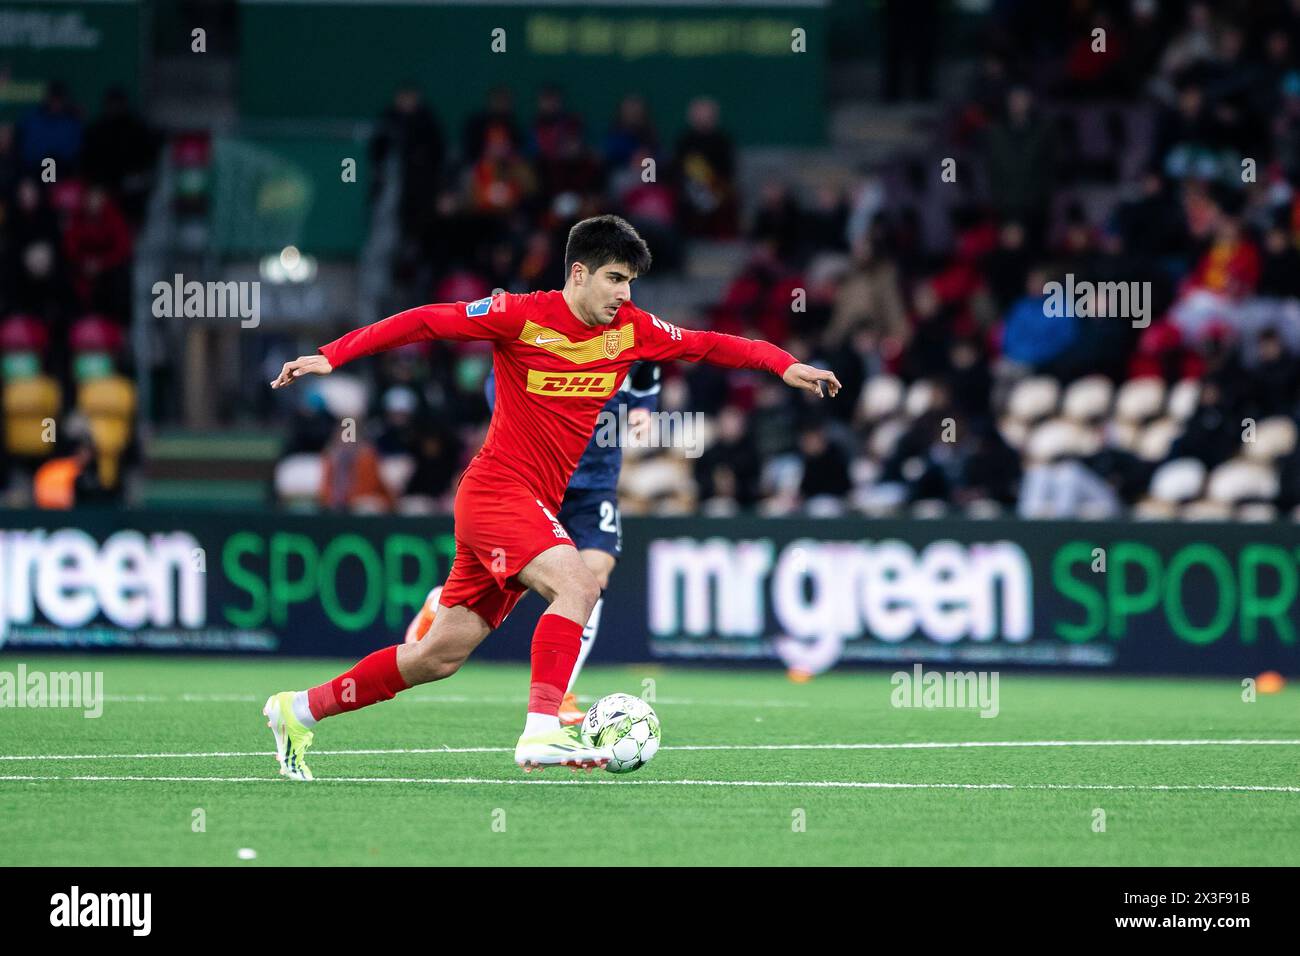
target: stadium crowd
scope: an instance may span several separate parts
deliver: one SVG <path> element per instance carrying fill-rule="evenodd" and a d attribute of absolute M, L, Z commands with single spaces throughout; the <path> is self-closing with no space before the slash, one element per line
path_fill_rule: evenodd
<path fill-rule="evenodd" d="M 106 93 L 99 115 L 88 123 L 62 83 L 52 82 L 39 103 L 21 115 L 16 123 L 0 123 L 0 377 L 6 383 L 1 421 L 0 490 L 8 484 L 15 461 L 33 480 L 32 499 L 42 507 L 119 502 L 122 498 L 122 463 L 134 452 L 131 423 L 135 411 L 127 337 L 131 308 L 131 266 L 134 241 L 152 185 L 161 139 L 131 108 L 124 92 L 116 88 Z"/>
<path fill-rule="evenodd" d="M 687 105 L 683 132 L 668 143 L 658 134 L 653 97 L 629 92 L 603 129 L 589 129 L 556 87 L 538 90 L 526 123 L 510 89 L 500 88 L 454 132 L 412 83 L 401 87 L 374 127 L 372 196 L 397 189 L 398 231 L 388 302 L 476 300 L 497 287 L 519 293 L 562 285 L 564 238 L 573 221 L 605 211 L 625 215 L 651 243 L 655 277 L 684 275 L 690 249 L 721 242 L 740 263 L 715 303 L 665 316 L 687 326 L 766 338 L 836 372 L 846 388 L 834 402 L 814 403 L 754 374 L 691 366 L 666 369 L 662 408 L 705 415 L 708 441 L 702 456 L 630 448 L 623 489 L 630 511 L 978 514 L 1274 518 L 1300 509 L 1300 268 L 1300 4 L 1283 0 L 1227 5 L 1086 2 L 995 5 L 961 93 L 931 104 L 943 118 L 926 149 L 805 184 L 794 171 L 742 193 L 742 158 L 716 102 L 704 95 Z M 9 381 L 36 362 L 69 401 L 89 377 L 128 370 L 129 262 L 160 142 L 116 93 L 88 125 L 56 83 L 41 104 L 0 135 L 0 337 Z M 387 355 L 360 371 L 357 393 L 345 383 L 310 392 L 287 425 L 283 465 L 318 458 L 309 498 L 321 508 L 446 509 L 457 476 L 484 437 L 488 412 L 482 389 L 491 353 L 481 345 L 424 344 Z M 1134 294 L 1123 316 L 1047 309 L 1049 284 L 1125 284 Z M 339 439 L 338 395 L 362 410 L 360 442 Z M 913 87 L 927 100 L 939 85 L 923 62 Z M 53 157 L 58 180 L 44 184 L 41 163 Z"/>
<path fill-rule="evenodd" d="M 413 92 L 400 93 L 375 145 L 403 156 L 406 250 L 403 268 L 439 301 L 559 286 L 564 231 L 579 217 L 608 210 L 623 213 L 650 239 L 658 270 L 679 268 L 684 241 L 740 235 L 748 251 L 719 301 L 698 314 L 670 316 L 686 325 L 767 338 L 837 372 L 847 388 L 835 403 L 811 403 L 753 375 L 701 366 L 668 370 L 663 407 L 705 413 L 711 441 L 702 457 L 630 450 L 623 491 L 631 510 L 840 514 L 849 511 L 1105 517 L 1131 509 L 1148 517 L 1274 517 L 1300 507 L 1300 456 L 1294 439 L 1300 402 L 1300 198 L 1293 189 L 1300 175 L 1300 4 L 1253 4 L 1227 16 L 1205 2 L 1165 9 L 1141 0 L 1132 4 L 1012 5 L 989 20 L 983 53 L 961 98 L 943 103 L 942 131 L 928 151 L 802 189 L 793 181 L 767 181 L 747 209 L 737 202 L 735 150 L 713 103 L 692 104 L 688 131 L 670 151 L 660 146 L 646 99 L 628 96 L 598 149 L 554 89 L 541 92 L 533 128 L 521 133 L 504 90 L 465 126 L 460 165 L 451 166 L 435 120 Z M 433 420 L 476 423 L 458 435 L 443 426 L 419 458 L 422 491 L 445 493 L 480 438 L 486 409 L 475 393 L 486 364 L 481 351 L 428 349 L 441 362 L 424 383 L 409 360 L 397 356 L 380 377 L 386 449 L 399 430 Z M 1140 315 L 1054 314 L 1044 306 L 1049 282 L 1124 283 L 1146 299 Z M 956 184 L 942 179 L 940 157 L 956 157 Z M 653 182 L 640 174 L 649 158 L 665 173 Z"/>

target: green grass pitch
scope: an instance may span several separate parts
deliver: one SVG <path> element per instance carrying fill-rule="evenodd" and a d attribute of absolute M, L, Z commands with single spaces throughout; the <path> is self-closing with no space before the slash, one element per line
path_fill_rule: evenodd
<path fill-rule="evenodd" d="M 71 709 L 0 709 L 0 864 L 51 865 L 843 864 L 1300 865 L 1300 691 L 1294 686 L 1247 704 L 1238 681 L 1000 674 L 1000 713 L 990 720 L 971 710 L 894 708 L 889 671 L 838 671 L 801 686 L 774 671 L 697 669 L 655 665 L 589 668 L 578 688 L 584 701 L 615 691 L 654 695 L 665 743 L 654 762 L 632 775 L 578 774 L 560 767 L 525 777 L 510 760 L 523 715 L 528 671 L 521 665 L 472 664 L 448 681 L 413 689 L 391 702 L 320 724 L 312 754 L 315 783 L 294 783 L 279 777 L 260 707 L 269 692 L 317 684 L 349 662 L 125 657 L 24 656 L 0 654 L 0 670 L 103 670 L 106 702 L 98 720 Z M 828 747 L 832 745 L 976 743 L 1017 743 L 1029 746 Z"/>

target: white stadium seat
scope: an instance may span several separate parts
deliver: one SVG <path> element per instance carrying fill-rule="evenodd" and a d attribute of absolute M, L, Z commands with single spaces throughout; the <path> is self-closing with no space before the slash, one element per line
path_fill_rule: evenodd
<path fill-rule="evenodd" d="M 1180 458 L 1166 463 L 1157 468 L 1151 479 L 1150 490 L 1151 497 L 1157 501 L 1165 503 L 1183 503 L 1195 500 L 1200 496 L 1205 483 L 1207 469 L 1202 462 L 1194 458 Z"/>
<path fill-rule="evenodd" d="M 860 411 L 864 419 L 870 424 L 894 414 L 898 411 L 902 403 L 904 391 L 903 382 L 894 376 L 883 375 L 870 378 L 863 390 L 860 401 Z"/>
<path fill-rule="evenodd" d="M 933 382 L 927 379 L 922 379 L 913 383 L 908 389 L 905 401 L 905 410 L 908 417 L 914 419 L 924 414 L 935 406 L 937 395 L 937 389 Z"/>
<path fill-rule="evenodd" d="M 1033 423 L 1053 413 L 1056 409 L 1060 391 L 1059 385 L 1055 379 L 1047 376 L 1036 376 L 1025 379 L 1014 386 L 1007 403 L 1007 413 L 1012 417 L 1028 423 Z"/>
<path fill-rule="evenodd" d="M 1138 438 L 1135 449 L 1137 456 L 1148 462 L 1162 461 L 1167 456 L 1173 443 L 1181 434 L 1183 427 L 1181 422 L 1169 417 L 1163 417 L 1145 426 Z"/>
<path fill-rule="evenodd" d="M 1062 402 L 1062 413 L 1064 417 L 1083 423 L 1090 423 L 1106 416 L 1109 411 L 1115 388 L 1109 379 L 1101 375 L 1092 375 L 1077 380 L 1066 389 Z"/>
<path fill-rule="evenodd" d="M 1193 379 L 1182 379 L 1170 391 L 1168 401 L 1167 414 L 1180 421 L 1186 421 L 1194 412 L 1199 401 L 1200 391 L 1200 381 Z"/>
<path fill-rule="evenodd" d="M 1181 519 L 1196 521 L 1225 521 L 1230 519 L 1232 514 L 1232 507 L 1222 502 L 1202 499 L 1183 506 L 1180 515 Z"/>
<path fill-rule="evenodd" d="M 1253 461 L 1268 463 L 1290 454 L 1296 447 L 1297 436 L 1295 422 L 1287 416 L 1281 415 L 1267 418 L 1258 422 L 1255 429 L 1254 441 L 1243 441 L 1243 455 Z"/>
<path fill-rule="evenodd" d="M 1233 505 L 1249 500 L 1269 501 L 1277 497 L 1279 486 L 1277 474 L 1271 467 L 1241 458 L 1236 458 L 1219 465 L 1209 476 L 1206 498 L 1229 505 Z"/>
<path fill-rule="evenodd" d="M 402 495 L 411 476 L 415 472 L 416 464 L 415 456 L 407 455 L 389 455 L 381 458 L 379 464 L 380 476 L 388 490 L 395 496 Z"/>
<path fill-rule="evenodd" d="M 1158 415 L 1163 408 L 1166 396 L 1166 388 L 1162 379 L 1151 377 L 1142 377 L 1125 381 L 1117 393 L 1115 404 L 1115 414 L 1119 420 L 1135 424 L 1144 422 Z"/>
<path fill-rule="evenodd" d="M 274 472 L 274 484 L 277 497 L 284 502 L 309 499 L 314 500 L 319 496 L 323 478 L 323 463 L 320 454 L 303 454 L 290 455 L 276 464 Z"/>

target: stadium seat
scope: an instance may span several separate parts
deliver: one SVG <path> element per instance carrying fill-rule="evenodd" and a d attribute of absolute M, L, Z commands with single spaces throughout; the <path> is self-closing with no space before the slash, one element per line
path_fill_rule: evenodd
<path fill-rule="evenodd" d="M 937 499 L 923 499 L 912 504 L 909 512 L 912 517 L 925 520 L 930 520 L 947 517 L 949 510 L 947 502 Z"/>
<path fill-rule="evenodd" d="M 318 500 L 323 478 L 323 463 L 320 455 L 304 453 L 288 456 L 275 465 L 274 482 L 277 498 L 286 503 L 308 501 L 314 503 Z"/>
<path fill-rule="evenodd" d="M 117 484 L 120 459 L 130 442 L 136 409 L 136 395 L 134 383 L 122 376 L 112 375 L 87 381 L 78 386 L 77 408 L 88 420 L 91 433 L 100 458 L 100 476 L 105 486 L 113 486 Z"/>
<path fill-rule="evenodd" d="M 1130 452 L 1134 450 L 1141 432 L 1141 426 L 1132 421 L 1112 417 L 1105 427 L 1107 442 L 1110 446 Z"/>
<path fill-rule="evenodd" d="M 872 377 L 863 389 L 859 405 L 862 417 L 870 424 L 896 413 L 902 404 L 904 389 L 902 382 L 898 378 L 886 375 Z"/>
<path fill-rule="evenodd" d="M 1236 458 L 1220 465 L 1211 472 L 1207 486 L 1206 497 L 1210 500 L 1231 506 L 1248 501 L 1271 501 L 1277 497 L 1279 486 L 1278 476 L 1271 467 L 1242 458 Z"/>
<path fill-rule="evenodd" d="M 1138 424 L 1143 423 L 1159 414 L 1163 408 L 1166 397 L 1166 388 L 1162 379 L 1151 377 L 1141 377 L 1125 381 L 1117 393 L 1115 404 L 1115 414 L 1117 419 L 1127 423 Z"/>
<path fill-rule="evenodd" d="M 1181 422 L 1165 416 L 1149 424 L 1139 434 L 1134 451 L 1139 458 L 1149 462 L 1160 462 L 1168 456 L 1171 446 L 1182 430 Z"/>
<path fill-rule="evenodd" d="M 88 315 L 77 321 L 72 327 L 69 334 L 69 346 L 74 353 L 95 352 L 104 352 L 112 354 L 120 353 L 124 344 L 124 337 L 121 327 L 116 323 L 102 316 L 96 315 Z"/>
<path fill-rule="evenodd" d="M 1232 507 L 1222 502 L 1203 499 L 1184 505 L 1179 513 L 1181 519 L 1196 521 L 1220 521 L 1229 520 L 1232 515 Z"/>
<path fill-rule="evenodd" d="M 1267 464 L 1289 454 L 1296 448 L 1297 432 L 1295 421 L 1283 414 L 1264 419 L 1257 424 L 1253 441 L 1243 441 L 1243 455 L 1250 460 Z"/>
<path fill-rule="evenodd" d="M 413 455 L 390 455 L 379 458 L 379 473 L 384 484 L 395 497 L 402 495 L 410 478 L 416 467 L 416 461 Z"/>
<path fill-rule="evenodd" d="M 134 416 L 136 403 L 135 386 L 130 380 L 122 376 L 112 376 L 86 382 L 79 386 L 77 394 L 77 409 L 89 418 L 102 417 L 117 417 L 129 420 Z"/>
<path fill-rule="evenodd" d="M 363 380 L 351 375 L 340 375 L 336 373 L 319 380 L 316 384 L 328 412 L 337 419 L 351 418 L 359 421 L 366 413 L 369 403 L 369 388 Z"/>
<path fill-rule="evenodd" d="M 1027 424 L 1019 419 L 1008 416 L 1004 416 L 998 423 L 998 430 L 1005 442 L 1011 447 L 1019 452 L 1023 449 L 1029 433 L 1029 428 Z"/>
<path fill-rule="evenodd" d="M 1178 514 L 1178 507 L 1174 503 L 1153 498 L 1147 498 L 1140 501 L 1134 506 L 1133 515 L 1135 519 L 1144 521 L 1157 520 L 1170 520 L 1176 518 Z"/>
<path fill-rule="evenodd" d="M 989 499 L 974 499 L 965 504 L 963 513 L 967 518 L 982 520 L 996 519 L 1003 516 L 1004 510 L 1000 502 Z"/>
<path fill-rule="evenodd" d="M 396 504 L 395 513 L 402 515 L 430 515 L 438 512 L 438 503 L 436 499 L 421 495 L 410 495 L 399 498 Z"/>
<path fill-rule="evenodd" d="M 1062 402 L 1062 413 L 1064 417 L 1085 424 L 1091 423 L 1106 416 L 1109 411 L 1114 392 L 1114 387 L 1109 379 L 1101 375 L 1092 375 L 1077 380 L 1066 389 Z"/>
<path fill-rule="evenodd" d="M 868 441 L 869 452 L 875 460 L 883 462 L 891 455 L 898 441 L 908 428 L 906 424 L 901 418 L 891 418 L 879 422 L 873 430 Z"/>
<path fill-rule="evenodd" d="M 32 352 L 43 355 L 48 346 L 48 334 L 44 325 L 31 315 L 16 314 L 8 317 L 0 324 L 0 351 L 6 354 L 21 352 Z"/>
<path fill-rule="evenodd" d="M 45 458 L 53 451 L 54 443 L 47 440 L 46 421 L 56 419 L 62 406 L 61 388 L 52 377 L 39 375 L 4 383 L 3 404 L 5 419 L 5 447 L 9 454 L 27 458 Z"/>
<path fill-rule="evenodd" d="M 1204 486 L 1207 470 L 1204 463 L 1194 458 L 1179 458 L 1161 465 L 1153 474 L 1150 485 L 1150 497 L 1162 503 L 1179 504 L 1198 499 Z"/>
<path fill-rule="evenodd" d="M 1194 412 L 1199 401 L 1200 391 L 1200 381 L 1193 379 L 1182 379 L 1170 391 L 1168 399 L 1167 414 L 1178 421 L 1186 421 Z"/>
<path fill-rule="evenodd" d="M 908 388 L 905 403 L 905 411 L 907 416 L 912 419 L 918 418 L 935 406 L 937 399 L 937 390 L 933 381 L 926 379 L 919 379 Z"/>
<path fill-rule="evenodd" d="M 1047 376 L 1037 376 L 1022 380 L 1014 387 L 1007 401 L 1007 414 L 1028 424 L 1032 424 L 1055 412 L 1061 388 L 1056 380 Z"/>
<path fill-rule="evenodd" d="M 1035 427 L 1029 435 L 1025 444 L 1025 459 L 1032 464 L 1046 463 L 1069 457 L 1084 456 L 1099 450 L 1100 442 L 1095 432 L 1073 421 L 1063 418 L 1054 418 Z"/>
<path fill-rule="evenodd" d="M 1271 522 L 1278 519 L 1278 510 L 1275 505 L 1259 502 L 1254 502 L 1238 506 L 1235 512 L 1235 516 L 1238 520 L 1250 522 Z"/>

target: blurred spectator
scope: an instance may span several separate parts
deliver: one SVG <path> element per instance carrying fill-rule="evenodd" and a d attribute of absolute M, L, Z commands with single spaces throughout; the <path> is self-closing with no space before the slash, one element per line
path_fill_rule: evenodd
<path fill-rule="evenodd" d="M 430 426 L 422 429 L 417 435 L 414 445 L 416 466 L 405 488 L 405 495 L 440 499 L 448 494 L 461 470 L 462 442 L 452 433 L 440 428 Z"/>
<path fill-rule="evenodd" d="M 36 175 L 42 174 L 44 160 L 54 159 L 60 180 L 68 177 L 77 172 L 77 164 L 82 147 L 83 125 L 75 105 L 71 102 L 65 85 L 60 80 L 49 83 L 41 103 L 33 107 L 18 121 L 18 133 L 22 163 L 26 172 Z"/>
<path fill-rule="evenodd" d="M 379 457 L 374 446 L 365 440 L 346 441 L 341 432 L 336 432 L 322 453 L 323 467 L 320 501 L 323 508 L 332 511 L 360 510 L 390 511 L 394 503 L 392 494 L 382 479 L 379 468 Z"/>
<path fill-rule="evenodd" d="M 16 144 L 14 127 L 12 123 L 0 122 L 0 204 L 7 204 L 18 182 L 21 172 L 21 163 Z"/>
<path fill-rule="evenodd" d="M 638 94 L 627 94 L 621 99 L 616 115 L 604 140 L 603 157 L 609 171 L 617 171 L 627 166 L 634 157 L 656 158 L 659 142 L 645 99 Z"/>
<path fill-rule="evenodd" d="M 883 20 L 884 86 L 884 99 L 889 102 L 897 101 L 904 96 L 905 85 L 909 86 L 914 97 L 919 100 L 930 100 L 933 94 L 934 57 L 941 18 L 938 0 L 884 0 Z"/>
<path fill-rule="evenodd" d="M 377 452 L 382 456 L 414 453 L 419 435 L 419 426 L 417 418 L 418 401 L 414 392 L 405 387 L 395 386 L 383 394 L 383 420 L 380 433 L 375 443 Z"/>
<path fill-rule="evenodd" d="M 800 239 L 801 215 L 797 204 L 785 184 L 779 181 L 769 180 L 761 187 L 758 198 L 758 208 L 748 236 L 752 240 L 769 242 L 780 259 L 788 261 L 794 256 Z"/>
<path fill-rule="evenodd" d="M 1051 126 L 1034 112 L 1034 96 L 1026 86 L 1016 86 L 1007 94 L 1005 117 L 986 131 L 981 150 L 993 206 L 1003 219 L 1015 219 L 1023 224 L 1032 243 L 1041 240 L 1045 231 L 1047 210 L 1053 184 L 1055 150 Z"/>
<path fill-rule="evenodd" d="M 376 195 L 385 187 L 389 173 L 388 162 L 391 156 L 396 164 L 395 174 L 400 176 L 401 194 L 399 201 L 400 216 L 403 233 L 408 236 L 419 235 L 433 214 L 435 199 L 442 185 L 446 146 L 440 124 L 413 83 L 407 83 L 397 90 L 392 103 L 380 118 L 370 144 L 370 157 L 373 168 L 372 195 Z"/>
<path fill-rule="evenodd" d="M 146 204 L 153 182 L 153 173 L 162 143 L 159 134 L 131 109 L 124 90 L 115 87 L 105 94 L 101 115 L 86 129 L 83 159 L 84 176 L 91 182 L 104 186 L 116 200 L 128 220 L 137 226 L 143 218 Z"/>
<path fill-rule="evenodd" d="M 468 193 L 472 208 L 478 212 L 501 216 L 512 212 L 532 198 L 537 189 L 537 178 L 530 164 L 515 151 L 508 133 L 503 127 L 494 125 L 487 129 L 480 159 L 468 172 Z"/>
<path fill-rule="evenodd" d="M 488 91 L 486 108 L 471 115 L 465 122 L 462 135 L 462 152 L 465 163 L 472 165 L 481 158 L 490 138 L 504 138 L 512 150 L 521 150 L 523 145 L 515 116 L 512 91 L 507 87 L 498 86 Z"/>
<path fill-rule="evenodd" d="M 1038 269 L 1031 272 L 1026 282 L 1025 294 L 1011 308 L 1007 314 L 1003 331 L 1002 352 L 1005 358 L 1038 372 L 1051 372 L 1053 362 L 1063 358 L 1078 339 L 1078 323 L 1071 303 L 1061 316 L 1047 315 L 1046 275 Z"/>
<path fill-rule="evenodd" d="M 806 503 L 821 498 L 842 499 L 852 488 L 848 459 L 841 449 L 829 440 L 824 426 L 820 423 L 811 423 L 802 430 L 799 441 L 799 453 L 802 465 L 802 476 L 799 487 L 800 496 Z"/>
<path fill-rule="evenodd" d="M 583 194 L 599 184 L 601 179 L 600 163 L 585 142 L 583 123 L 579 117 L 565 108 L 562 95 L 556 87 L 546 87 L 539 93 L 537 113 L 532 130 L 532 149 L 538 171 L 543 199 L 548 202 L 563 194 Z"/>
<path fill-rule="evenodd" d="M 1185 457 L 1197 458 L 1208 467 L 1214 467 L 1236 454 L 1240 447 L 1242 425 L 1239 420 L 1234 421 L 1229 409 L 1224 406 L 1221 386 L 1214 382 L 1205 382 L 1202 387 L 1197 408 L 1187 423 L 1182 434 L 1174 442 L 1168 455 L 1169 460 Z"/>
<path fill-rule="evenodd" d="M 702 506 L 715 513 L 738 510 L 752 510 L 758 499 L 761 460 L 752 437 L 748 431 L 744 413 L 736 406 L 726 406 L 718 415 L 716 441 L 696 460 L 694 471 Z"/>
<path fill-rule="evenodd" d="M 736 234 L 737 202 L 734 180 L 736 167 L 735 150 L 731 137 L 719 128 L 719 107 L 716 101 L 708 97 L 698 97 L 689 103 L 686 129 L 678 139 L 674 155 L 675 180 L 679 183 L 683 229 L 690 235 L 717 238 L 730 238 Z"/>
<path fill-rule="evenodd" d="M 1057 462 L 1038 464 L 1029 467 L 1024 474 L 1017 511 L 1021 517 L 1040 519 L 1064 519 L 1083 516 L 1095 519 L 1111 518 L 1118 515 L 1121 507 L 1119 496 L 1108 482 L 1079 461 L 1071 459 Z"/>
<path fill-rule="evenodd" d="M 127 268 L 132 252 L 132 238 L 126 222 L 116 204 L 102 186 L 93 186 L 85 191 L 81 204 L 68 221 L 64 234 L 64 247 L 72 276 L 74 290 L 81 304 L 89 309 L 105 312 L 123 321 L 130 318 L 130 276 Z"/>
<path fill-rule="evenodd" d="M 873 343 L 890 343 L 880 347 L 896 355 L 905 347 L 910 337 L 910 330 L 896 266 L 891 260 L 881 257 L 870 239 L 863 239 L 854 248 L 853 269 L 840 284 L 834 302 L 833 314 L 825 336 L 829 342 L 841 341 L 859 331 L 868 332 Z"/>
<path fill-rule="evenodd" d="M 56 454 L 38 467 L 33 477 L 33 502 L 38 509 L 65 510 L 115 504 L 121 500 L 121 486 L 107 486 L 102 482 L 100 459 L 87 423 L 80 416 L 74 415 L 65 422 L 60 442 L 63 446 Z"/>

